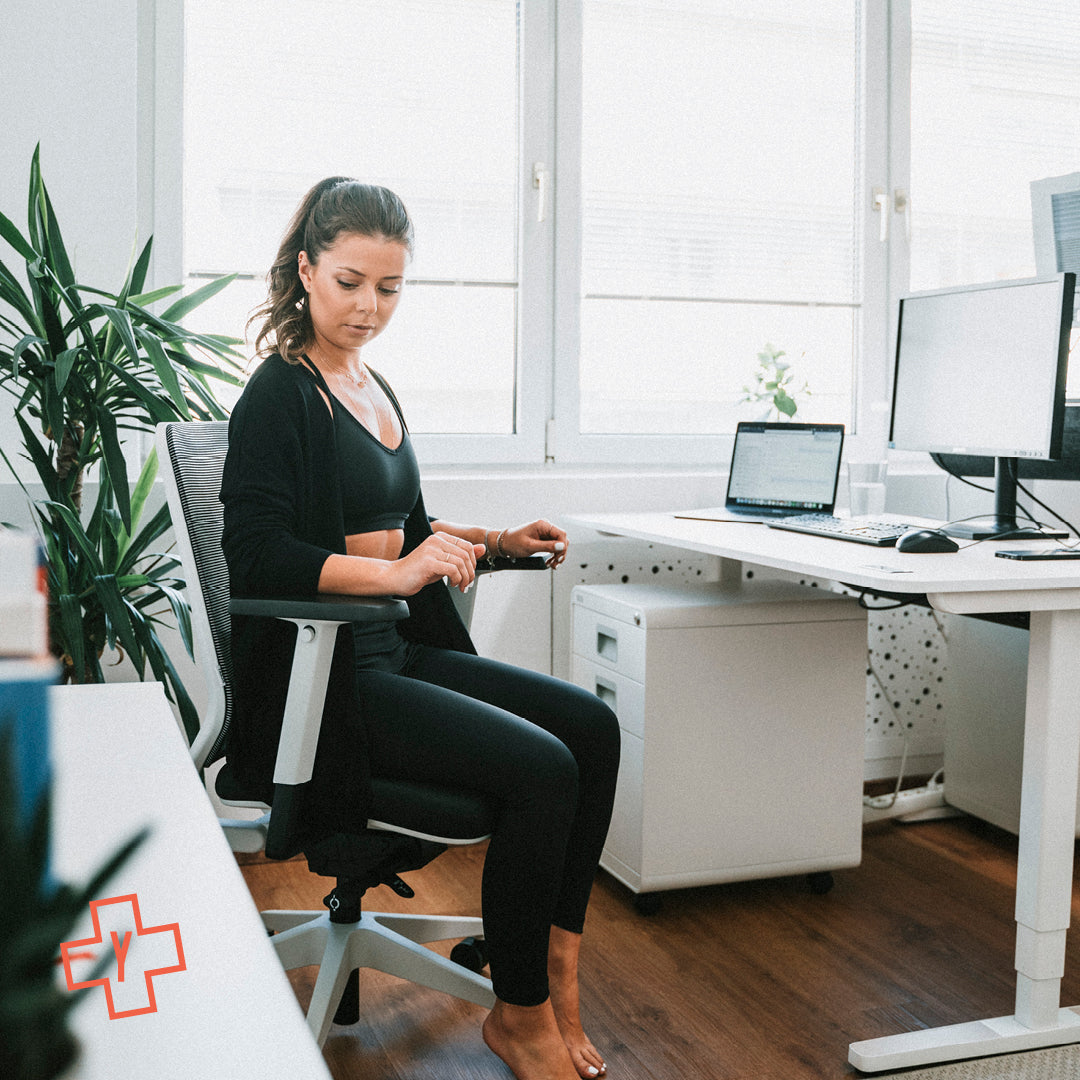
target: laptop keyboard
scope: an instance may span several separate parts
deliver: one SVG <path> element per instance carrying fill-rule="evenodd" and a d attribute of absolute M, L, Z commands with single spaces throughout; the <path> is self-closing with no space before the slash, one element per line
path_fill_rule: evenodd
<path fill-rule="evenodd" d="M 782 518 L 774 522 L 769 522 L 769 527 L 846 540 L 881 547 L 893 546 L 905 532 L 922 526 L 902 521 L 890 515 L 878 517 L 854 517 L 840 518 L 829 514 L 811 513 Z"/>

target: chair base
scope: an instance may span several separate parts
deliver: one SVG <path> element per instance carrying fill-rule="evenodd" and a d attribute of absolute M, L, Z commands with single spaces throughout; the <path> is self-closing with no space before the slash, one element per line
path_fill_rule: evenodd
<path fill-rule="evenodd" d="M 260 913 L 265 926 L 276 934 L 271 941 L 285 970 L 317 963 L 319 972 L 307 1014 L 307 1023 L 318 1045 L 322 1046 L 352 970 L 369 967 L 489 1008 L 496 1002 L 489 979 L 468 970 L 425 947 L 423 943 L 470 936 L 483 937 L 483 926 L 481 918 L 363 912 L 358 922 L 333 924 L 327 912 L 279 910 Z"/>
<path fill-rule="evenodd" d="M 266 837 L 269 824 L 270 814 L 267 812 L 254 819 L 224 818 L 218 819 L 233 852 L 244 853 L 259 853 L 265 848 Z"/>

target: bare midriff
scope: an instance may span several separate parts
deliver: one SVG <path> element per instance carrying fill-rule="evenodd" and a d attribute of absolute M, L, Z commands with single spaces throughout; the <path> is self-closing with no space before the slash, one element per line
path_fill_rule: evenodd
<path fill-rule="evenodd" d="M 388 529 L 350 535 L 346 537 L 346 551 L 348 555 L 393 561 L 399 559 L 404 543 L 404 532 L 400 529 Z"/>

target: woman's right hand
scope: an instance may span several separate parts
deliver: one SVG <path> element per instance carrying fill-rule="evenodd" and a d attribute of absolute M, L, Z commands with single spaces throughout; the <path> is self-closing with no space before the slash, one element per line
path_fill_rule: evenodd
<path fill-rule="evenodd" d="M 404 596 L 413 595 L 432 582 L 445 579 L 448 586 L 466 592 L 475 579 L 476 560 L 486 552 L 484 545 L 474 544 L 445 532 L 435 532 L 411 552 L 393 563 L 394 594 Z"/>

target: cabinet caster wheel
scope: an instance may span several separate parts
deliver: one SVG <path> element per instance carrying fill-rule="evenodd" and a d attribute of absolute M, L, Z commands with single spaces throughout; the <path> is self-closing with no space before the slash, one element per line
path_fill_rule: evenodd
<path fill-rule="evenodd" d="M 467 937 L 455 945 L 450 952 L 450 959 L 455 963 L 477 974 L 481 973 L 488 963 L 488 956 L 485 942 L 483 938 Z"/>
<path fill-rule="evenodd" d="M 825 895 L 834 887 L 834 879 L 832 873 L 828 871 L 823 872 L 818 872 L 807 874 L 807 880 L 808 886 L 811 892 L 816 895 Z"/>
<path fill-rule="evenodd" d="M 658 892 L 636 894 L 633 901 L 635 909 L 640 915 L 648 917 L 656 915 L 661 909 L 663 905 L 662 895 Z"/>

